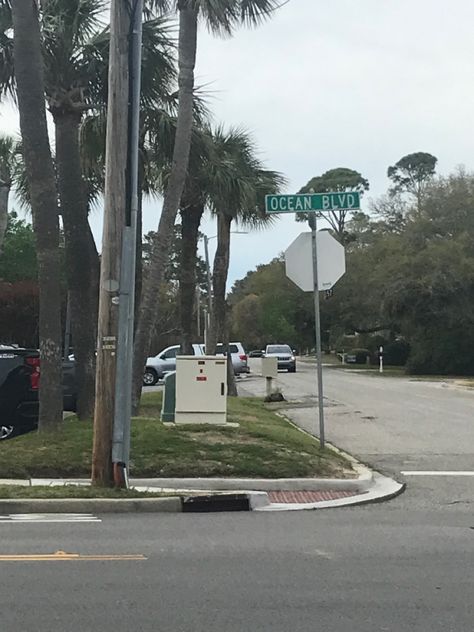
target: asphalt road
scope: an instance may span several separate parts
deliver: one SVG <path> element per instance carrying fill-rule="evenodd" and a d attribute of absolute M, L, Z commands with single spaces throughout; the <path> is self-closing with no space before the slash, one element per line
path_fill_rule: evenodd
<path fill-rule="evenodd" d="M 473 478 L 431 477 L 407 477 L 408 491 L 388 503 L 319 512 L 212 514 L 103 515 L 102 522 L 82 524 L 0 523 L 0 554 L 48 554 L 59 550 L 86 555 L 144 555 L 145 560 L 71 561 L 0 561 L 0 582 L 2 597 L 1 632 L 115 631 L 119 629 L 148 632 L 317 632 L 473 632 L 474 554 Z M 472 434 L 469 412 L 472 394 L 454 389 L 326 371 L 328 434 L 338 444 L 399 473 L 407 464 L 413 469 L 453 466 L 459 459 L 463 469 L 470 465 L 469 453 Z M 313 404 L 313 369 L 308 365 L 294 375 L 281 375 L 283 390 L 305 404 Z M 239 383 L 247 392 L 263 390 L 263 380 L 253 377 Z M 302 424 L 312 424 L 314 414 L 311 408 L 295 408 Z"/>
<path fill-rule="evenodd" d="M 467 632 L 473 630 L 473 595 L 474 517 L 462 505 L 443 511 L 404 511 L 396 500 L 388 504 L 327 511 L 265 514 L 244 514 L 106 515 L 102 523 L 49 525 L 31 524 L 1 525 L 1 553 L 50 553 L 60 549 L 81 554 L 144 554 L 146 561 L 108 561 L 0 562 L 2 600 L 1 631 L 61 632 L 79 630 L 166 632 L 313 632 L 320 629 L 335 632 Z"/>
<path fill-rule="evenodd" d="M 404 377 L 386 377 L 355 370 L 325 367 L 323 371 L 326 439 L 379 470 L 407 483 L 407 490 L 401 502 L 407 509 L 423 507 L 449 507 L 454 503 L 474 507 L 474 390 L 456 386 L 455 382 L 438 380 L 430 381 Z M 298 425 L 317 435 L 319 431 L 317 411 L 315 364 L 299 361 L 296 374 L 279 373 L 278 383 L 289 402 L 296 400 L 301 407 L 286 412 Z M 264 379 L 256 377 L 260 367 L 258 360 L 252 360 L 253 377 L 241 385 L 241 394 L 264 394 Z M 469 472 L 469 476 L 455 476 L 444 474 L 453 471 Z M 414 476 L 416 471 L 430 472 L 430 475 Z"/>
<path fill-rule="evenodd" d="M 422 380 L 403 377 L 386 377 L 354 370 L 344 370 L 325 367 L 323 374 L 326 421 L 326 439 L 377 466 L 395 473 L 405 470 L 474 470 L 474 390 L 457 386 L 451 382 Z M 294 400 L 314 407 L 314 412 L 306 407 L 292 411 L 291 416 L 306 429 L 318 435 L 315 364 L 299 361 L 297 374 L 279 372 L 278 383 L 288 401 Z M 253 377 L 240 383 L 242 394 L 264 394 L 264 379 Z M 260 369 L 257 361 L 252 360 L 253 375 Z"/>

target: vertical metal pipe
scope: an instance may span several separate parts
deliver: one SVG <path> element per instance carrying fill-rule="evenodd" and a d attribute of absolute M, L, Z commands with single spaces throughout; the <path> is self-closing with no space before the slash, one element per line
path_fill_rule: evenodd
<path fill-rule="evenodd" d="M 138 199 L 139 136 L 140 114 L 142 29 L 143 0 L 131 0 L 132 4 L 129 45 L 130 49 L 129 126 L 128 149 L 129 154 L 128 165 L 128 206 L 126 214 L 122 245 L 121 274 L 119 296 L 119 326 L 117 350 L 117 365 L 115 391 L 115 410 L 112 455 L 113 462 L 123 468 L 122 480 L 117 482 L 126 486 L 130 447 L 130 431 L 132 404 L 132 375 L 133 353 L 134 313 L 136 254 L 136 243 Z"/>
<path fill-rule="evenodd" d="M 208 244 L 209 238 L 204 234 L 205 261 L 206 265 L 207 279 L 207 288 L 208 298 L 207 296 L 208 310 L 207 317 L 205 323 L 205 344 L 207 344 L 209 327 L 212 311 L 212 281 L 210 267 L 209 251 Z M 205 350 L 206 354 L 208 353 L 207 347 Z"/>
<path fill-rule="evenodd" d="M 65 329 L 64 341 L 63 358 L 64 360 L 68 360 L 69 355 L 70 351 L 71 331 L 71 308 L 70 301 L 71 303 L 70 294 L 68 291 L 67 296 L 66 312 Z"/>
<path fill-rule="evenodd" d="M 200 339 L 201 333 L 201 303 L 200 298 L 201 294 L 199 284 L 196 288 L 196 298 L 197 320 L 197 331 L 198 339 Z"/>
<path fill-rule="evenodd" d="M 317 222 L 315 214 L 310 214 L 308 222 L 312 232 L 312 252 L 313 274 L 313 285 L 314 301 L 315 323 L 316 353 L 317 369 L 318 402 L 319 418 L 319 435 L 321 448 L 325 448 L 324 406 L 323 408 L 323 388 L 322 365 L 321 332 L 319 294 L 318 274 L 317 235 L 316 230 L 317 226 Z"/>

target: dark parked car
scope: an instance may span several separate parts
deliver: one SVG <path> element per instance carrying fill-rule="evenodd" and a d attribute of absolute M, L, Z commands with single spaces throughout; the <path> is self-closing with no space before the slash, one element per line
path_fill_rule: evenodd
<path fill-rule="evenodd" d="M 2 346 L 0 350 L 0 439 L 4 439 L 15 434 L 20 434 L 33 428 L 37 425 L 38 419 L 39 358 L 39 354 L 36 350 L 20 349 Z"/>
<path fill-rule="evenodd" d="M 19 348 L 12 346 L 0 346 L 0 440 L 34 430 L 37 426 L 39 405 L 38 396 L 40 381 L 40 359 L 38 350 Z M 74 363 L 66 360 L 63 364 L 63 388 L 64 410 L 74 411 L 76 407 L 76 396 Z"/>
<path fill-rule="evenodd" d="M 259 358 L 263 356 L 264 352 L 261 350 L 253 350 L 248 353 L 249 357 L 254 358 Z"/>

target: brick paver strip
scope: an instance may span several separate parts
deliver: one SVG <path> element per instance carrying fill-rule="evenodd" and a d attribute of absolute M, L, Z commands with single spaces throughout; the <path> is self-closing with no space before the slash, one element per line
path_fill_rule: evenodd
<path fill-rule="evenodd" d="M 314 502 L 333 500 L 358 495 L 352 491 L 347 491 L 325 490 L 323 491 L 269 491 L 268 496 L 271 503 L 287 503 L 291 504 L 298 503 L 316 503 Z"/>

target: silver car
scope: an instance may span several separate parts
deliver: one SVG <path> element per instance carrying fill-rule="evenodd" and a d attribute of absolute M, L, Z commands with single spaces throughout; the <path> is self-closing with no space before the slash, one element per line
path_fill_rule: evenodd
<path fill-rule="evenodd" d="M 166 348 L 154 357 L 147 358 L 146 367 L 143 378 L 143 386 L 150 386 L 155 385 L 159 380 L 163 379 L 166 373 L 176 370 L 176 357 L 180 351 L 180 345 L 173 345 Z M 229 351 L 231 355 L 235 374 L 249 373 L 249 369 L 245 350 L 239 341 L 234 343 L 229 343 Z M 197 343 L 192 345 L 193 351 L 193 355 L 205 355 L 205 349 L 203 344 Z M 218 355 L 224 355 L 224 345 L 219 343 L 216 350 Z"/>
<path fill-rule="evenodd" d="M 228 349 L 231 355 L 232 361 L 233 366 L 235 375 L 247 374 L 251 371 L 248 365 L 248 357 L 246 352 L 241 342 L 232 342 L 228 344 Z M 217 345 L 216 354 L 219 355 L 224 354 L 224 346 L 221 342 Z"/>
<path fill-rule="evenodd" d="M 278 364 L 278 369 L 285 369 L 289 372 L 296 372 L 296 361 L 295 356 L 293 351 L 289 345 L 271 344 L 272 345 L 267 345 L 264 353 L 264 357 L 276 357 Z"/>

